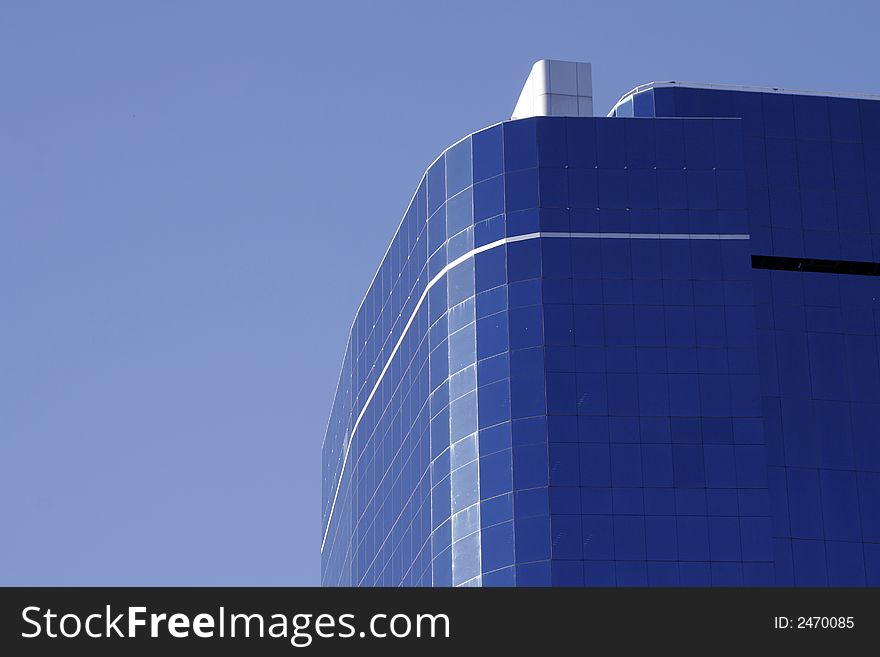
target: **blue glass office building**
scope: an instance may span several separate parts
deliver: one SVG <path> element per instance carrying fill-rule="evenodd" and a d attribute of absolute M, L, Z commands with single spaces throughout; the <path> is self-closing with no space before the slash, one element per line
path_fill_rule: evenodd
<path fill-rule="evenodd" d="M 323 448 L 322 580 L 325 585 L 404 586 L 809 586 L 880 585 L 880 215 L 880 99 L 654 82 L 630 92 L 605 118 L 549 115 L 507 121 L 472 134 L 446 150 L 426 171 L 354 320 Z"/>

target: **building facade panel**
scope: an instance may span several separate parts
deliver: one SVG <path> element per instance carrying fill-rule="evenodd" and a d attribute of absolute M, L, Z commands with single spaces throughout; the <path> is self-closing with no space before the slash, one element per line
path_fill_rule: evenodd
<path fill-rule="evenodd" d="M 878 168 L 880 101 L 830 96 L 728 91 L 680 87 L 651 88 L 636 96 L 653 96 L 654 103 L 641 102 L 645 116 L 740 116 L 743 121 L 747 200 L 753 254 L 766 261 L 752 270 L 759 341 L 763 414 L 768 444 L 767 463 L 774 520 L 772 527 L 777 583 L 784 585 L 863 585 L 880 583 L 876 522 L 877 486 L 880 463 L 876 457 L 880 436 L 880 361 L 878 355 L 880 284 L 880 172 Z M 813 267 L 812 271 L 760 267 Z"/>

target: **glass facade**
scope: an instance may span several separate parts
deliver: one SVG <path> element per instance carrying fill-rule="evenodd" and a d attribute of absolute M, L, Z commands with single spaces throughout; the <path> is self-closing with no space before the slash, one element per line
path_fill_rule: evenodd
<path fill-rule="evenodd" d="M 877 101 L 659 86 L 635 94 L 613 118 L 540 117 L 504 122 L 471 135 L 443 152 L 423 177 L 353 323 L 323 448 L 322 579 L 325 585 L 378 586 L 880 585 L 880 281 L 872 264 L 880 261 L 880 105 Z"/>

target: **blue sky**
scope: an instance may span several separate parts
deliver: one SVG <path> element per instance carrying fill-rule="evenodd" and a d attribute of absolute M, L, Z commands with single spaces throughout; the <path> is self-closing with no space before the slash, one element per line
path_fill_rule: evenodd
<path fill-rule="evenodd" d="M 603 114 L 624 91 L 653 79 L 670 79 L 880 93 L 876 34 L 880 5 L 873 2 L 458 2 L 154 2 L 5 2 L 0 10 L 0 536 L 0 585 L 314 585 L 319 583 L 320 509 L 320 446 L 352 317 L 424 168 L 448 143 L 508 116 L 533 61 L 546 57 L 593 62 L 595 112 Z"/>

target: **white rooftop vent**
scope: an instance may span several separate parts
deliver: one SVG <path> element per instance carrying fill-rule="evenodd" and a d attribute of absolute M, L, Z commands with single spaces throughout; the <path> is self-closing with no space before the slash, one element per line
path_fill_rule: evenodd
<path fill-rule="evenodd" d="M 517 119 L 535 116 L 575 116 L 588 117 L 593 116 L 591 63 L 574 62 L 555 60 L 539 60 L 534 64 L 522 90 L 511 117 Z"/>

